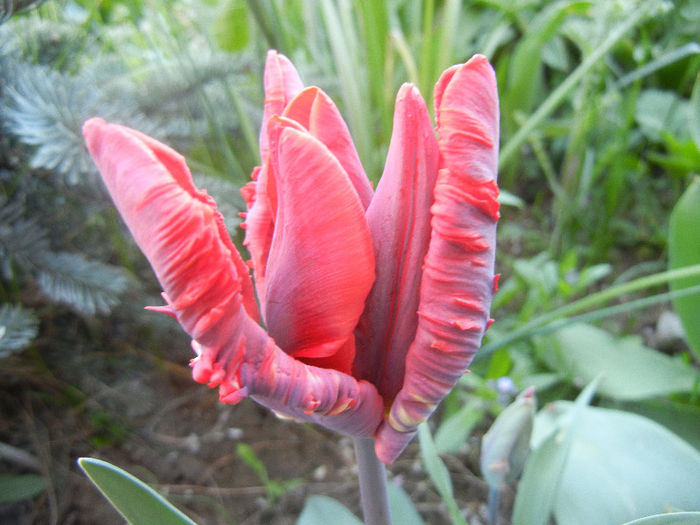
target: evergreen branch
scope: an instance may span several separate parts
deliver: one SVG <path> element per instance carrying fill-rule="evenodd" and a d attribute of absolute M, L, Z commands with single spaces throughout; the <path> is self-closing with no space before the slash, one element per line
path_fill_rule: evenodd
<path fill-rule="evenodd" d="M 80 255 L 64 252 L 56 252 L 49 254 L 45 254 L 39 257 L 40 270 L 38 277 L 38 284 L 42 292 L 52 300 L 66 304 L 81 314 L 90 316 L 100 313 L 108 313 L 119 301 L 118 295 L 125 290 L 128 280 L 126 273 L 121 268 L 86 259 Z"/>
<path fill-rule="evenodd" d="M 14 14 L 18 13 L 21 11 L 37 7 L 46 0 L 0 0 L 0 23 L 4 22 Z"/>
<path fill-rule="evenodd" d="M 19 306 L 15 306 L 3 303 L 0 307 L 0 358 L 6 357 L 28 346 L 36 336 L 38 332 L 38 321 L 31 311 L 26 310 Z"/>
<path fill-rule="evenodd" d="M 49 252 L 49 247 L 46 230 L 39 225 L 36 219 L 26 219 L 23 200 L 17 199 L 11 202 L 4 196 L 0 195 L 0 269 L 4 278 L 11 279 L 14 275 L 13 266 L 17 265 L 21 268 L 33 267 L 38 254 Z"/>
<path fill-rule="evenodd" d="M 67 183 L 76 184 L 84 175 L 93 172 L 92 164 L 85 149 L 81 132 L 82 123 L 90 116 L 89 108 L 97 105 L 97 93 L 79 80 L 41 66 L 34 66 L 21 62 L 6 60 L 3 74 L 4 86 L 3 103 L 0 109 L 7 130 L 26 144 L 37 147 L 30 164 L 31 168 L 42 168 L 53 170 L 66 177 Z"/>

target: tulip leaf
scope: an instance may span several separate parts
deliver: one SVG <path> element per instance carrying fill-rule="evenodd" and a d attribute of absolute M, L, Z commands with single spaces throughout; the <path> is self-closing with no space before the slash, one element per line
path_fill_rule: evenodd
<path fill-rule="evenodd" d="M 669 253 L 669 269 L 676 269 L 700 263 L 700 177 L 696 176 L 675 206 L 670 218 Z M 673 301 L 674 308 L 681 319 L 689 345 L 696 357 L 700 358 L 700 322 L 698 322 L 698 312 L 700 312 L 700 294 L 695 294 L 677 297 Z M 676 280 L 670 284 L 673 291 L 685 289 L 700 284 L 700 276 Z"/>
<path fill-rule="evenodd" d="M 599 374 L 604 374 L 599 391 L 601 395 L 620 400 L 640 400 L 682 391 L 691 391 L 700 377 L 697 371 L 682 361 L 670 357 L 645 346 L 637 337 L 616 338 L 605 331 L 586 324 L 576 324 L 561 329 L 549 340 L 555 342 L 555 348 L 547 351 L 544 358 L 555 370 L 568 377 L 574 382 L 586 383 Z"/>
<path fill-rule="evenodd" d="M 564 468 L 560 476 L 545 469 L 538 471 L 539 480 L 558 477 L 553 502 L 553 511 L 558 525 L 573 525 L 583 523 L 595 523 L 599 525 L 615 525 L 662 512 L 667 509 L 697 509 L 699 503 L 697 490 L 700 485 L 700 453 L 687 443 L 661 425 L 639 415 L 604 408 L 583 407 L 576 417 L 577 424 L 571 428 L 571 444 L 565 458 Z M 573 417 L 574 405 L 569 402 L 558 402 L 542 411 L 535 426 L 541 423 L 541 415 L 546 426 L 553 417 L 561 424 Z M 551 439 L 546 439 L 534 454 L 544 456 L 551 454 Z"/>
<path fill-rule="evenodd" d="M 422 460 L 428 474 L 443 500 L 447 506 L 454 524 L 463 525 L 467 525 L 460 512 L 457 504 L 454 498 L 453 487 L 449 473 L 443 461 L 439 456 L 427 423 L 422 423 L 418 428 L 418 434 Z"/>
<path fill-rule="evenodd" d="M 396 524 L 417 525 L 424 525 L 424 522 L 417 511 L 410 498 L 402 488 L 392 483 L 387 483 L 388 497 L 392 523 Z"/>
<path fill-rule="evenodd" d="M 532 443 L 534 447 L 525 465 L 514 505 L 512 520 L 512 525 L 548 525 L 553 510 L 560 481 L 563 476 L 569 452 L 577 429 L 581 424 L 581 414 L 590 402 L 602 378 L 598 376 L 582 390 L 569 413 L 570 417 L 565 421 L 552 421 L 548 429 L 544 432 L 541 424 L 536 424 L 533 432 Z M 547 413 L 545 407 L 542 412 Z M 538 439 L 538 435 L 545 435 Z"/>
<path fill-rule="evenodd" d="M 107 462 L 92 458 L 80 458 L 77 462 L 90 479 L 121 515 L 132 525 L 196 525 L 193 521 L 180 511 L 154 490 L 143 482 L 127 472 Z"/>
<path fill-rule="evenodd" d="M 660 514 L 646 517 L 625 523 L 624 525 L 696 525 L 700 524 L 700 512 L 676 512 L 672 513 Z"/>
<path fill-rule="evenodd" d="M 329 523 L 336 525 L 362 525 L 362 521 L 357 518 L 351 511 L 335 499 L 325 496 L 311 496 L 306 502 L 301 514 L 295 525 L 325 525 Z M 388 498 L 392 523 L 411 525 L 425 525 L 410 499 L 403 489 L 392 483 L 387 483 Z"/>
<path fill-rule="evenodd" d="M 362 525 L 362 521 L 358 518 L 343 505 L 335 499 L 325 496 L 314 495 L 307 499 L 301 514 L 297 520 L 296 525 L 326 525 L 331 522 L 334 525 Z"/>

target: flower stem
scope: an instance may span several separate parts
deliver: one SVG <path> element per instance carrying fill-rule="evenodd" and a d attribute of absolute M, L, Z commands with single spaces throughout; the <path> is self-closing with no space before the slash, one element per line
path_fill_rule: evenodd
<path fill-rule="evenodd" d="M 385 465 L 378 460 L 374 448 L 374 439 L 356 437 L 353 439 L 358 470 L 359 485 L 365 525 L 391 525 L 387 494 Z"/>

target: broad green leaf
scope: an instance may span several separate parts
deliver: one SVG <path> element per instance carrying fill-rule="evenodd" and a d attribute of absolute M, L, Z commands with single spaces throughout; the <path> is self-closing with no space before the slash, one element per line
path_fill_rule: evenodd
<path fill-rule="evenodd" d="M 696 448 L 700 451 L 700 406 L 690 403 L 673 400 L 665 397 L 641 401 L 619 403 L 614 402 L 604 407 L 632 412 L 655 421 L 665 427 Z"/>
<path fill-rule="evenodd" d="M 145 483 L 123 470 L 107 462 L 92 458 L 80 458 L 77 462 L 90 479 L 121 515 L 132 525 L 195 525 L 195 523 Z"/>
<path fill-rule="evenodd" d="M 10 503 L 29 499 L 42 492 L 45 488 L 45 482 L 41 476 L 34 474 L 17 475 L 7 474 L 0 474 L 0 504 Z"/>
<path fill-rule="evenodd" d="M 390 482 L 387 485 L 388 497 L 392 523 L 398 525 L 398 524 L 413 525 L 424 525 L 424 522 L 418 513 L 410 498 L 402 488 Z"/>
<path fill-rule="evenodd" d="M 554 501 L 554 513 L 558 525 L 577 525 L 583 523 L 594 523 L 598 525 L 616 525 L 646 516 L 661 513 L 668 509 L 693 510 L 700 505 L 698 489 L 700 485 L 700 453 L 661 425 L 635 414 L 608 409 L 585 407 L 576 417 L 578 423 L 573 430 L 572 443 L 567 455 L 564 470 L 558 483 Z M 572 403 L 560 402 L 545 410 L 561 414 L 558 421 L 567 421 L 574 409 Z M 541 471 L 542 480 L 556 474 Z"/>
<path fill-rule="evenodd" d="M 581 414 L 590 402 L 600 382 L 599 376 L 579 394 L 567 421 L 551 421 L 549 428 L 543 431 L 540 425 L 536 424 L 533 434 L 532 443 L 534 448 L 525 465 L 514 506 L 512 520 L 512 525 L 546 525 L 550 523 L 550 518 L 555 504 L 558 487 L 564 472 L 574 435 L 581 424 Z M 547 406 L 542 412 L 547 413 Z"/>
<path fill-rule="evenodd" d="M 427 423 L 422 423 L 418 428 L 418 432 L 422 461 L 432 481 L 449 510 L 453 524 L 466 525 L 466 523 L 462 517 L 456 502 L 454 498 L 453 487 L 449 473 L 445 465 L 439 456 Z"/>
<path fill-rule="evenodd" d="M 690 185 L 676 204 L 671 214 L 670 223 L 669 246 L 669 268 L 674 269 L 700 263 L 700 177 L 695 176 Z M 696 356 L 700 358 L 700 293 L 677 298 L 673 300 L 674 307 L 682 321 L 689 345 Z M 700 275 L 671 282 L 671 290 L 679 290 L 700 284 Z"/>
<path fill-rule="evenodd" d="M 556 347 L 548 349 L 543 357 L 555 369 L 575 382 L 587 383 L 599 374 L 604 374 L 598 393 L 619 400 L 639 400 L 693 389 L 700 377 L 697 371 L 682 361 L 674 359 L 643 345 L 639 339 L 634 337 L 616 338 L 603 330 L 584 324 L 576 324 L 561 329 L 549 339 Z"/>
<path fill-rule="evenodd" d="M 700 512 L 675 512 L 673 513 L 659 514 L 628 522 L 623 525 L 700 525 Z"/>
<path fill-rule="evenodd" d="M 307 499 L 301 514 L 297 520 L 296 525 L 327 525 L 330 523 L 334 525 L 362 525 L 362 521 L 353 514 L 343 505 L 335 499 L 325 496 L 314 495 Z"/>

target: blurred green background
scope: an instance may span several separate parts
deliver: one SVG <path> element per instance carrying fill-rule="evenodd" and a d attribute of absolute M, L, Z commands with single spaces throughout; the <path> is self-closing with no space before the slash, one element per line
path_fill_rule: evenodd
<path fill-rule="evenodd" d="M 292 59 L 306 85 L 320 85 L 335 100 L 347 122 L 369 177 L 378 181 L 390 138 L 394 98 L 403 81 L 416 83 L 431 108 L 432 87 L 442 70 L 479 52 L 488 56 L 497 71 L 501 104 L 500 183 L 503 195 L 496 270 L 503 274 L 492 314 L 496 320 L 472 369 L 431 420 L 434 440 L 454 487 L 455 504 L 470 523 L 485 523 L 487 486 L 479 472 L 479 438 L 516 392 L 534 384 L 540 404 L 576 398 L 582 387 L 603 373 L 593 404 L 641 415 L 664 426 L 696 449 L 700 444 L 700 98 L 700 6 L 694 1 L 391 0 L 386 2 L 329 0 L 82 0 L 34 2 L 5 0 L 0 6 L 0 383 L 0 521 L 11 523 L 94 523 L 115 517 L 76 469 L 77 456 L 94 455 L 136 468 L 203 523 L 294 523 L 308 494 L 331 494 L 357 510 L 347 441 L 310 427 L 280 423 L 250 403 L 217 409 L 216 394 L 188 380 L 189 342 L 172 321 L 142 310 L 144 304 L 160 304 L 156 280 L 120 221 L 82 144 L 81 122 L 95 115 L 139 129 L 184 153 L 198 183 L 215 197 L 235 241 L 240 242 L 241 187 L 259 162 L 257 140 L 262 112 L 262 74 L 266 50 L 273 47 Z M 390 471 L 390 478 L 402 482 L 427 523 L 458 522 L 448 497 L 428 482 L 424 457 L 415 443 Z M 502 499 L 502 523 L 509 523 L 516 490 L 512 484 Z"/>

